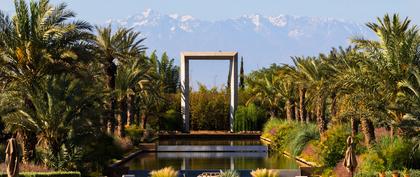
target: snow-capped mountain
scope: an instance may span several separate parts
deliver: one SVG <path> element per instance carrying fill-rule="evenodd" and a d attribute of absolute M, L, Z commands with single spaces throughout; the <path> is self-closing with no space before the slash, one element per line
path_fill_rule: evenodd
<path fill-rule="evenodd" d="M 201 20 L 189 15 L 171 14 L 164 15 L 149 9 L 141 13 L 122 19 L 111 19 L 107 23 L 113 24 L 114 27 L 119 26 L 129 27 L 139 31 L 147 38 L 145 42 L 150 51 L 155 49 L 159 52 L 165 51 L 178 62 L 179 54 L 182 51 L 238 51 L 240 56 L 244 56 L 245 69 L 248 71 L 267 66 L 273 63 L 292 63 L 291 56 L 316 55 L 321 52 L 327 52 L 331 47 L 348 46 L 350 37 L 355 36 L 364 36 L 368 38 L 373 38 L 373 34 L 364 25 L 337 19 L 328 18 L 304 17 L 286 15 L 272 16 L 264 16 L 256 14 L 252 15 L 244 15 L 236 18 L 214 21 Z M 200 71 L 197 78 L 203 81 L 207 84 L 214 82 L 218 85 L 225 82 L 222 78 L 227 77 L 227 64 L 222 67 L 208 67 L 199 62 L 196 66 L 191 67 L 194 76 L 195 70 Z M 214 73 L 221 73 L 220 82 L 211 80 L 214 78 Z M 207 71 L 213 73 L 213 75 L 206 75 Z"/>

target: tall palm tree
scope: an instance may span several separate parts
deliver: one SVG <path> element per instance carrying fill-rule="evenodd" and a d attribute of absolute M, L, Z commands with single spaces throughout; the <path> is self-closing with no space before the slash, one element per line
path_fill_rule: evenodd
<path fill-rule="evenodd" d="M 371 65 L 379 71 L 375 75 L 381 84 L 378 85 L 381 92 L 381 97 L 386 98 L 386 109 L 392 119 L 390 120 L 391 134 L 394 134 L 394 127 L 398 125 L 403 118 L 404 113 L 398 102 L 397 95 L 400 91 L 400 89 L 397 85 L 399 82 L 409 77 L 410 73 L 410 68 L 415 67 L 419 67 L 420 59 L 417 54 L 417 47 L 419 43 L 418 30 L 416 26 L 410 26 L 410 20 L 407 18 L 401 20 L 398 14 L 390 15 L 386 14 L 383 18 L 378 18 L 376 23 L 368 23 L 367 26 L 374 32 L 375 32 L 379 39 L 378 41 L 372 40 L 368 40 L 361 38 L 357 38 L 353 39 L 353 42 L 368 54 L 371 60 L 375 61 L 375 65 Z"/>
<path fill-rule="evenodd" d="M 313 101 L 316 106 L 316 113 L 318 128 L 321 134 L 327 130 L 327 126 L 328 122 L 326 118 L 325 112 L 326 106 L 326 97 L 328 93 L 328 78 L 329 74 L 327 68 L 325 64 L 321 62 L 321 60 L 311 57 L 303 59 L 296 58 L 294 61 L 296 67 L 305 79 L 306 79 L 309 89 L 315 97 Z"/>
<path fill-rule="evenodd" d="M 179 87 L 179 67 L 174 64 L 174 59 L 169 59 L 165 51 L 162 55 L 161 59 L 156 61 L 157 73 L 156 73 L 159 78 L 162 82 L 162 86 L 161 86 L 164 93 L 176 93 Z"/>
<path fill-rule="evenodd" d="M 280 81 L 277 77 L 275 73 L 271 73 L 271 71 L 267 72 L 269 73 L 265 73 L 261 76 L 248 77 L 248 82 L 247 82 L 250 88 L 252 93 L 254 93 L 254 94 L 248 101 L 248 102 L 259 101 L 268 107 L 270 116 L 272 118 L 276 117 L 277 112 L 279 108 L 279 104 L 281 99 L 281 95 L 277 92 L 277 89 L 279 85 L 279 81 Z"/>
<path fill-rule="evenodd" d="M 46 75 L 64 72 L 77 73 L 83 67 L 82 63 L 90 60 L 89 53 L 84 49 L 89 48 L 89 42 L 91 38 L 90 30 L 91 26 L 86 22 L 71 19 L 76 15 L 71 11 L 67 10 L 66 5 L 62 3 L 56 6 L 51 5 L 48 0 L 31 1 L 29 5 L 23 0 L 15 0 L 15 15 L 11 18 L 0 12 L 0 69 L 1 81 L 7 85 L 5 89 L 20 92 L 25 104 L 26 108 L 36 111 L 27 93 L 31 93 L 32 86 L 38 80 Z M 24 145 L 23 160 L 26 162 L 33 157 L 35 145 L 32 142 L 36 141 L 36 137 L 30 132 L 23 131 Z"/>
<path fill-rule="evenodd" d="M 139 84 L 141 80 L 147 80 L 151 78 L 147 75 L 150 68 L 148 64 L 144 58 L 136 59 L 138 58 L 133 58 L 127 60 L 123 65 L 118 68 L 116 76 L 116 90 L 115 94 L 118 102 L 119 102 L 119 113 L 117 117 L 117 121 L 118 129 L 117 134 L 122 137 L 126 136 L 125 135 L 125 131 L 124 129 L 126 124 L 131 122 L 133 120 L 128 120 L 128 114 L 133 114 L 132 112 L 128 113 L 128 99 L 131 95 L 135 95 L 135 87 Z"/>
<path fill-rule="evenodd" d="M 89 131 L 88 127 L 93 123 L 98 122 L 98 113 L 100 109 L 102 97 L 97 93 L 95 89 L 86 86 L 89 82 L 79 80 L 68 74 L 63 75 L 45 76 L 42 80 L 38 80 L 31 91 L 28 94 L 32 104 L 35 109 L 31 109 L 24 106 L 20 106 L 4 115 L 4 120 L 10 129 L 22 129 L 34 133 L 39 137 L 38 144 L 47 147 L 49 156 L 44 158 L 45 163 L 49 165 L 56 166 L 54 163 L 60 163 L 58 160 L 62 146 L 73 136 L 78 136 L 74 134 L 76 126 L 79 130 L 82 126 L 82 130 Z M 88 133 L 78 130 L 78 134 Z M 24 100 L 20 102 L 24 105 Z"/>
<path fill-rule="evenodd" d="M 411 70 L 412 76 L 409 78 L 398 83 L 398 85 L 401 89 L 400 93 L 398 93 L 399 101 L 404 104 L 405 115 L 402 121 L 402 123 L 399 127 L 403 131 L 400 133 L 403 133 L 409 137 L 419 137 L 420 133 L 418 129 L 412 127 L 420 127 L 420 110 L 418 109 L 420 106 L 420 73 L 419 68 L 412 68 Z"/>
<path fill-rule="evenodd" d="M 117 64 L 118 62 L 123 63 L 130 58 L 137 58 L 141 56 L 144 52 L 146 48 L 142 43 L 145 39 L 140 37 L 140 33 L 136 32 L 131 29 L 123 28 L 118 28 L 114 33 L 110 25 L 107 27 L 96 27 L 97 33 L 96 37 L 94 39 L 95 50 L 96 56 L 104 66 L 107 77 L 107 84 L 108 88 L 111 92 L 115 92 L 116 84 Z M 109 121 L 108 125 L 109 131 L 114 132 L 115 116 L 115 111 L 117 107 L 116 103 L 116 99 L 114 95 L 111 94 L 109 104 Z"/>

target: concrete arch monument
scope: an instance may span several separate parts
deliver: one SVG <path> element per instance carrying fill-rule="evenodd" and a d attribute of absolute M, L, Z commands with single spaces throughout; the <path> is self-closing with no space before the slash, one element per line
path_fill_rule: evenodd
<path fill-rule="evenodd" d="M 190 122 L 189 101 L 189 87 L 190 89 L 189 80 L 189 60 L 230 60 L 230 92 L 231 90 L 229 121 L 230 132 L 233 132 L 233 124 L 235 113 L 237 107 L 237 103 L 238 97 L 237 99 L 238 87 L 238 52 L 181 52 L 181 66 L 180 70 L 181 86 L 181 109 L 183 120 L 183 128 L 184 132 L 190 132 L 189 120 Z"/>

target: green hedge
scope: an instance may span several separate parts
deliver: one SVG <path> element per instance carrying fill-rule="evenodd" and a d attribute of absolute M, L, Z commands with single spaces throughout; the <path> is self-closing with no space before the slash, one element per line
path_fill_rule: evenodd
<path fill-rule="evenodd" d="M 23 172 L 18 175 L 21 177 L 81 177 L 81 173 L 79 172 Z M 7 174 L 3 173 L 1 175 L 0 173 L 0 177 L 7 177 Z"/>
<path fill-rule="evenodd" d="M 357 177 L 376 177 L 378 176 L 378 172 L 368 172 L 366 173 L 358 173 L 354 176 Z M 420 170 L 410 170 L 409 174 L 410 176 L 411 177 L 420 177 Z M 387 171 L 386 173 L 386 177 L 390 177 L 392 176 L 392 172 L 391 171 Z M 403 176 L 405 175 L 401 172 L 399 172 L 399 176 Z"/>

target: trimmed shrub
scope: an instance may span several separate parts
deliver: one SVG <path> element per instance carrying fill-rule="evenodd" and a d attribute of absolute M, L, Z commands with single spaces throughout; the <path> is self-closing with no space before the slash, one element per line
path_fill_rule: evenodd
<path fill-rule="evenodd" d="M 176 177 L 178 176 L 178 172 L 176 171 L 171 167 L 165 167 L 165 168 L 155 171 L 150 172 L 150 176 L 153 177 Z"/>
<path fill-rule="evenodd" d="M 81 173 L 79 172 L 63 172 L 60 171 L 56 172 L 25 172 L 19 173 L 19 177 L 81 177 Z M 7 177 L 7 174 L 0 174 L 0 177 Z"/>
<path fill-rule="evenodd" d="M 127 136 L 131 141 L 133 145 L 138 145 L 140 143 L 144 133 L 144 131 L 140 126 L 132 125 L 128 127 L 126 127 L 125 131 Z"/>
<path fill-rule="evenodd" d="M 234 125 L 234 131 L 238 132 L 239 131 L 252 131 L 261 130 L 264 122 L 266 118 L 266 114 L 264 110 L 261 109 L 254 104 L 251 104 L 247 106 L 239 106 L 235 114 Z"/>

